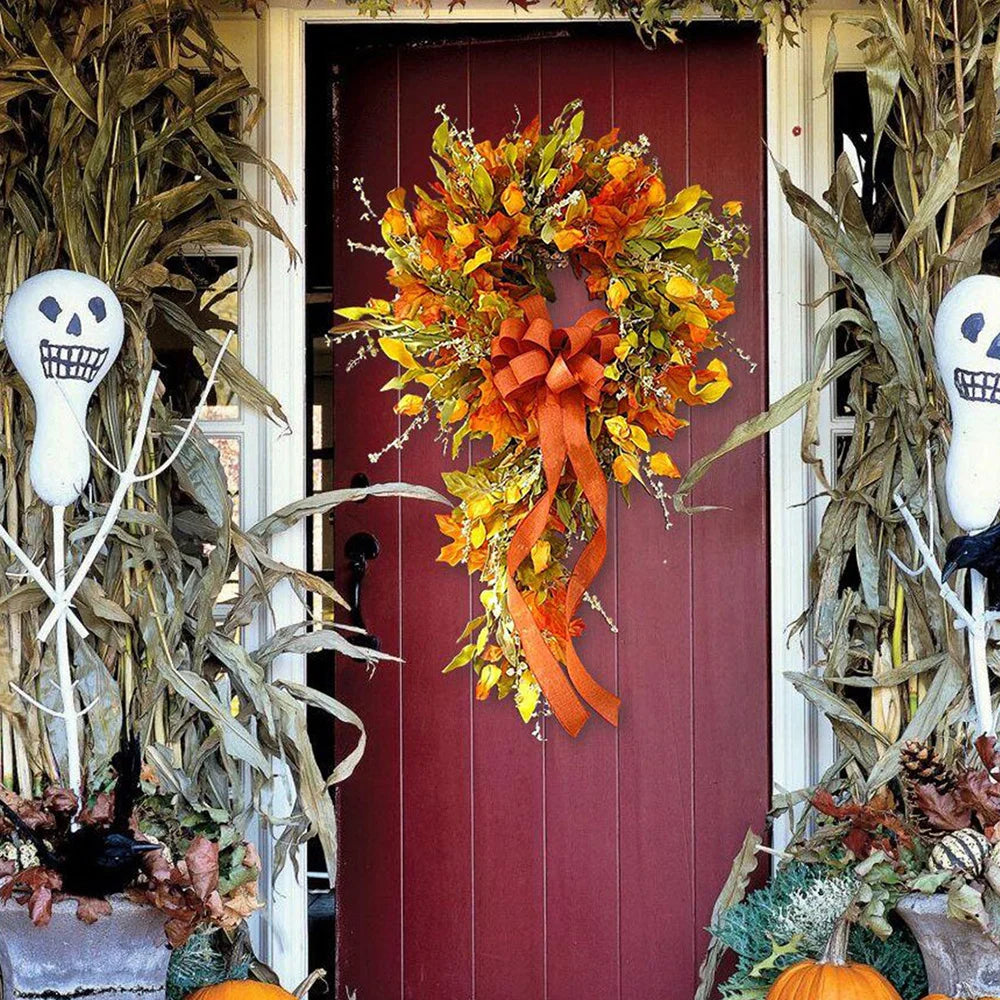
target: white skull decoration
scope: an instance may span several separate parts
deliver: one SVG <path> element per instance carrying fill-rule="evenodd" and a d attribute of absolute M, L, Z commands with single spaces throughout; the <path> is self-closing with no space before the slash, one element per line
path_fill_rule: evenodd
<path fill-rule="evenodd" d="M 89 480 L 91 470 L 89 445 L 83 430 L 90 398 L 119 355 L 125 333 L 122 306 L 108 285 L 94 277 L 69 270 L 52 270 L 38 274 L 24 282 L 11 294 L 3 319 L 3 336 L 10 358 L 26 382 L 35 402 L 36 426 L 29 467 L 31 483 L 38 496 L 49 506 L 69 506 L 79 497 Z"/>
<path fill-rule="evenodd" d="M 946 295 L 939 308 L 935 325 L 935 349 L 939 371 L 950 401 L 953 426 L 951 443 L 947 461 L 946 492 L 953 519 L 966 532 L 975 532 L 990 527 L 1000 508 L 1000 276 L 976 275 L 963 280 Z"/>

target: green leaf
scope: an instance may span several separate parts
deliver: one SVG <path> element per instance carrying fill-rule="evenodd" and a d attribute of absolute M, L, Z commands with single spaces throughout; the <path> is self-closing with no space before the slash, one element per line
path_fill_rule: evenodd
<path fill-rule="evenodd" d="M 467 644 L 455 655 L 443 669 L 442 673 L 446 674 L 470 663 L 477 654 L 477 644 Z"/>
<path fill-rule="evenodd" d="M 477 164 L 472 176 L 472 188 L 483 209 L 488 210 L 492 207 L 494 196 L 494 186 L 491 176 L 482 164 Z"/>
<path fill-rule="evenodd" d="M 751 978 L 759 978 L 766 972 L 777 969 L 782 959 L 799 953 L 802 939 L 801 935 L 796 934 L 786 943 L 777 943 L 772 937 L 767 938 L 771 944 L 771 950 L 768 956 L 755 964 L 750 970 L 748 974 Z"/>
<path fill-rule="evenodd" d="M 433 152 L 439 156 L 443 156 L 448 148 L 450 136 L 448 119 L 444 119 L 439 123 L 434 132 L 432 138 L 432 146 Z"/>

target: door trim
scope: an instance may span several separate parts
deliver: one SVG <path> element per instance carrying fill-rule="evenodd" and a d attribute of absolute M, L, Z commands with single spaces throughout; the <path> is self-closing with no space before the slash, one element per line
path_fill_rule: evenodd
<path fill-rule="evenodd" d="M 810 785 L 815 770 L 814 725 L 808 703 L 784 677 L 785 671 L 806 669 L 809 639 L 788 641 L 788 627 L 809 604 L 808 563 L 812 533 L 811 512 L 808 502 L 812 476 L 800 456 L 801 414 L 771 432 L 769 439 L 770 528 L 770 623 L 772 783 L 776 795 Z M 804 381 L 809 375 L 808 343 L 812 313 L 807 309 L 811 251 L 807 228 L 793 218 L 783 198 L 776 169 L 771 165 L 767 172 L 768 312 L 768 399 L 772 404 Z M 798 184 L 806 177 L 811 143 L 816 140 L 809 125 L 808 45 L 778 45 L 772 36 L 766 61 L 767 146 L 773 160 L 785 166 Z M 773 846 L 780 850 L 788 842 L 794 823 L 790 815 L 777 820 L 772 835 Z"/>
<path fill-rule="evenodd" d="M 771 723 L 772 778 L 775 789 L 798 789 L 811 782 L 825 753 L 814 713 L 783 678 L 784 671 L 805 669 L 807 646 L 786 647 L 786 628 L 808 604 L 808 558 L 811 546 L 810 477 L 799 455 L 800 421 L 793 421 L 771 434 L 769 446 L 770 529 Z M 294 433 L 268 436 L 266 443 L 266 501 L 270 510 L 299 497 L 305 485 L 305 278 L 303 268 L 289 269 L 284 249 L 273 240 L 263 244 L 256 258 L 261 269 L 259 313 L 261 328 L 275 333 L 263 338 L 265 383 L 285 404 Z M 281 6 L 279 0 L 268 7 L 258 33 L 261 88 L 269 109 L 259 141 L 263 151 L 285 172 L 297 192 L 304 191 L 305 33 L 307 24 L 327 24 L 359 18 L 354 7 Z M 812 316 L 806 307 L 815 263 L 808 235 L 785 208 L 774 170 L 769 170 L 765 201 L 768 262 L 768 394 L 772 402 L 806 378 L 809 369 L 807 345 Z M 806 126 L 810 118 L 809 81 L 822 78 L 808 72 L 815 46 L 778 45 L 772 38 L 766 61 L 766 134 L 770 151 L 801 183 L 811 160 L 829 150 Z M 265 958 L 287 986 L 301 981 L 308 972 L 307 888 L 288 865 L 275 882 L 264 919 L 261 946 Z M 494 0 L 470 0 L 467 6 L 448 14 L 447 4 L 438 4 L 426 15 L 413 7 L 398 12 L 393 21 L 465 23 L 512 22 L 524 27 L 566 20 L 557 7 L 539 5 L 524 14 Z M 305 220 L 303 200 L 286 205 L 273 183 L 264 187 L 268 206 L 298 248 L 304 246 Z M 305 566 L 305 532 L 296 529 L 276 539 L 276 555 L 295 565 Z M 275 605 L 276 627 L 295 619 L 297 603 L 289 590 Z M 305 658 L 288 656 L 280 662 L 281 675 L 301 682 L 305 676 Z M 303 470 L 301 479 L 283 474 L 289 467 Z M 788 837 L 778 828 L 774 838 L 779 845 Z M 299 856 L 299 871 L 306 872 L 304 850 Z M 830 16 L 825 12 L 807 17 L 816 20 Z M 801 123 L 801 136 L 792 132 Z"/>
<path fill-rule="evenodd" d="M 828 722 L 784 677 L 786 671 L 807 672 L 818 656 L 809 627 L 789 641 L 788 628 L 810 604 L 809 560 L 816 544 L 825 503 L 816 496 L 819 487 L 815 475 L 801 459 L 802 413 L 771 433 L 769 442 L 770 476 L 772 771 L 775 793 L 814 786 L 835 760 L 835 740 Z M 780 45 L 770 38 L 766 69 L 768 150 L 775 163 L 787 168 L 793 181 L 816 198 L 830 182 L 834 152 L 832 94 L 824 91 L 823 75 L 830 24 L 836 24 L 839 70 L 864 68 L 859 49 L 860 29 L 838 16 L 856 13 L 858 4 L 843 0 L 811 9 L 803 15 L 803 38 L 798 46 Z M 816 328 L 829 316 L 832 307 L 825 297 L 831 286 L 830 271 L 804 225 L 793 217 L 783 197 L 775 167 L 768 171 L 768 364 L 769 398 L 772 403 L 814 374 L 810 345 Z M 829 390 L 824 396 L 820 419 L 820 453 L 829 469 L 833 461 L 833 439 Z M 795 821 L 790 814 L 775 822 L 772 845 L 780 850 L 787 842 Z"/>

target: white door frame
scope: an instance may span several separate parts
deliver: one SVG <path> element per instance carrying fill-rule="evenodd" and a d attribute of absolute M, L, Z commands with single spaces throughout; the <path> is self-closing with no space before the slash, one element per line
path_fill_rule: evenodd
<path fill-rule="evenodd" d="M 809 628 L 789 643 L 787 629 L 810 603 L 809 558 L 816 545 L 824 504 L 815 499 L 819 482 L 800 456 L 802 414 L 770 434 L 771 667 L 772 687 L 772 774 L 776 791 L 793 791 L 816 784 L 834 760 L 835 742 L 829 723 L 783 678 L 786 671 L 808 671 L 816 653 Z M 767 137 L 770 156 L 789 171 L 792 181 L 818 199 L 830 182 L 834 156 L 832 93 L 824 93 L 823 76 L 829 30 L 835 24 L 838 50 L 837 71 L 864 69 L 858 46 L 861 30 L 838 16 L 854 13 L 858 6 L 850 0 L 817 4 L 803 15 L 801 44 L 770 47 L 767 60 Z M 784 200 L 775 168 L 768 171 L 768 358 L 769 398 L 773 402 L 813 375 L 812 336 L 833 309 L 825 297 L 831 286 L 830 271 L 804 225 L 794 218 Z M 819 423 L 820 450 L 827 469 L 833 469 L 835 448 L 831 385 L 824 394 Z M 774 827 L 774 846 L 786 844 L 794 818 L 787 816 Z"/>
<path fill-rule="evenodd" d="M 806 669 L 809 643 L 786 644 L 786 628 L 809 603 L 808 561 L 815 535 L 816 511 L 807 504 L 815 483 L 800 458 L 801 421 L 796 418 L 770 436 L 770 586 L 771 590 L 772 774 L 775 789 L 798 789 L 813 782 L 834 751 L 826 730 L 783 676 L 785 671 Z M 289 269 L 285 250 L 273 240 L 260 241 L 255 259 L 261 269 L 259 323 L 265 331 L 262 369 L 266 386 L 286 405 L 293 433 L 269 435 L 265 445 L 265 498 L 269 511 L 300 496 L 305 485 L 305 278 L 303 268 Z M 806 38 L 800 46 L 770 44 L 767 57 L 767 139 L 770 152 L 810 192 L 821 191 L 829 176 L 832 144 L 828 107 L 820 98 L 823 48 L 831 11 L 818 6 L 805 15 Z M 768 390 L 771 402 L 802 382 L 810 374 L 809 342 L 817 314 L 805 306 L 828 280 L 804 227 L 786 209 L 773 168 L 767 170 Z M 357 21 L 357 10 L 343 6 L 283 6 L 272 2 L 257 32 L 260 85 L 268 106 L 261 138 L 262 150 L 286 173 L 297 193 L 305 190 L 305 33 L 307 24 Z M 263 924 L 261 954 L 289 987 L 307 975 L 307 889 L 288 865 L 275 884 Z M 526 14 L 489 0 L 448 13 L 443 0 L 425 16 L 419 9 L 403 8 L 393 21 L 481 23 L 507 21 L 523 27 L 566 20 L 557 7 L 539 5 Z M 286 205 L 272 184 L 262 190 L 273 214 L 297 247 L 304 247 L 305 219 L 303 200 Z M 276 538 L 276 552 L 288 563 L 305 565 L 305 532 L 296 529 Z M 297 602 L 289 592 L 275 606 L 278 625 L 299 619 Z M 304 680 L 304 657 L 284 657 L 279 667 L 284 676 Z M 782 844 L 787 830 L 778 828 L 774 840 Z M 299 857 L 299 871 L 306 872 L 304 850 Z M 289 469 L 301 470 L 301 476 L 288 476 Z"/>

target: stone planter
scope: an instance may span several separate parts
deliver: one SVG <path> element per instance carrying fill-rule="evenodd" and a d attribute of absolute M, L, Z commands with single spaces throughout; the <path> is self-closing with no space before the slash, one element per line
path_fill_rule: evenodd
<path fill-rule="evenodd" d="M 976 925 L 949 917 L 947 911 L 947 898 L 944 894 L 930 895 L 915 893 L 903 897 L 895 909 L 912 932 L 920 948 L 927 973 L 930 993 L 941 993 L 951 997 L 975 997 L 1000 995 L 1000 948 Z"/>
<path fill-rule="evenodd" d="M 0 974 L 2 978 L 2 1000 L 65 1000 L 76 997 L 92 1000 L 163 1000 L 170 953 L 164 931 L 165 916 L 155 908 L 135 904 L 122 897 L 112 898 L 113 913 L 89 925 L 76 919 L 76 900 L 62 900 L 54 905 L 50 925 L 38 928 L 31 923 L 27 907 L 12 903 L 0 904 Z"/>

